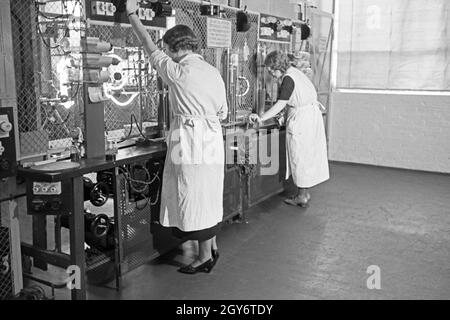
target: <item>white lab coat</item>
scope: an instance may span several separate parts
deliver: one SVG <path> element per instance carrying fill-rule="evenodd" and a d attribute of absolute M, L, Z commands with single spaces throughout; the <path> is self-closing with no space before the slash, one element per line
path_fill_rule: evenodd
<path fill-rule="evenodd" d="M 197 54 L 189 54 L 177 63 L 172 60 L 160 50 L 152 54 L 150 58 L 152 63 L 164 81 L 169 87 L 169 99 L 172 116 L 170 132 L 167 138 L 168 150 L 164 171 L 161 203 L 160 220 L 161 224 L 166 227 L 175 227 L 186 232 L 204 230 L 215 226 L 223 220 L 224 161 L 225 161 L 223 135 L 220 120 L 226 118 L 228 110 L 225 85 L 218 70 L 204 61 L 203 57 Z"/>
<path fill-rule="evenodd" d="M 328 180 L 329 178 L 329 170 L 326 139 L 323 117 L 315 88 L 312 82 L 298 69 L 292 67 L 287 70 L 285 76 L 289 76 L 294 80 L 295 88 L 288 103 L 287 118 L 287 135 L 286 139 L 287 155 L 287 171 L 286 180 L 292 175 L 293 180 L 297 187 L 304 188 L 310 188 Z"/>

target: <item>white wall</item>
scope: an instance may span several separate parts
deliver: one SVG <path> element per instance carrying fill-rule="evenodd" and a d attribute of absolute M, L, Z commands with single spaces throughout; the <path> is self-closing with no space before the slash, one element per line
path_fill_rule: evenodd
<path fill-rule="evenodd" d="M 401 94 L 389 94 L 342 92 L 334 92 L 331 99 L 329 140 L 330 160 L 426 171 L 446 173 L 450 173 L 450 96 Z M 325 3 L 332 0 L 320 0 Z"/>
<path fill-rule="evenodd" d="M 242 6 L 248 5 L 248 10 L 263 13 L 270 14 L 291 19 L 297 19 L 298 15 L 295 11 L 296 4 L 290 3 L 290 0 L 242 0 Z"/>
<path fill-rule="evenodd" d="M 382 94 L 334 93 L 332 97 L 330 139 L 330 160 L 427 171 L 450 173 L 450 96 L 412 95 Z"/>

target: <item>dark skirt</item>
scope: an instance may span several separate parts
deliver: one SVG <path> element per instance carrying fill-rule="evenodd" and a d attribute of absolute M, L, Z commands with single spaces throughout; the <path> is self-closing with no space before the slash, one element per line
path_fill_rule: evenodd
<path fill-rule="evenodd" d="M 221 228 L 221 223 L 217 224 L 217 225 L 210 228 L 196 231 L 189 232 L 185 232 L 177 228 L 176 227 L 172 228 L 172 233 L 176 238 L 188 241 L 188 240 L 205 241 L 211 239 L 217 235 Z"/>

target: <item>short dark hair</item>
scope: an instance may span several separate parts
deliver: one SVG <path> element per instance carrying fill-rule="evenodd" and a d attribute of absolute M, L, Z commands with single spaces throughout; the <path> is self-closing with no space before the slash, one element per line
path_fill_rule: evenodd
<path fill-rule="evenodd" d="M 163 37 L 162 41 L 169 46 L 170 51 L 175 52 L 175 53 L 181 50 L 190 50 L 195 51 L 198 49 L 199 43 L 198 39 L 192 29 L 185 25 L 177 25 L 167 31 Z"/>
<path fill-rule="evenodd" d="M 283 73 L 285 73 L 292 65 L 288 55 L 280 51 L 273 51 L 266 56 L 265 62 L 265 66 L 274 70 L 279 70 Z"/>

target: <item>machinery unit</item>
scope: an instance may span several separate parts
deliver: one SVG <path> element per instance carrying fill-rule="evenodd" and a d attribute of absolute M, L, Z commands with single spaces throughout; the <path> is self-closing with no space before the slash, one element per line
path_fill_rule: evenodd
<path fill-rule="evenodd" d="M 87 18 L 91 20 L 121 24 L 127 24 L 129 23 L 126 11 L 126 0 L 116 0 L 100 1 L 88 0 L 86 3 L 86 12 Z M 170 1 L 163 0 L 151 1 L 147 1 L 141 0 L 139 3 L 139 9 L 137 13 L 144 25 L 154 27 L 165 28 L 169 28 L 174 25 L 173 11 L 172 6 Z M 173 17 L 170 19 L 165 19 L 168 17 Z"/>
<path fill-rule="evenodd" d="M 12 37 L 16 80 L 20 161 L 25 162 L 32 158 L 41 157 L 43 161 L 51 157 L 64 158 L 77 143 L 81 158 L 105 155 L 108 141 L 120 142 L 127 139 L 144 135 L 151 138 L 163 136 L 160 127 L 164 127 L 160 122 L 169 120 L 159 118 L 161 106 L 168 92 L 159 86 L 159 81 L 129 23 L 125 10 L 126 1 L 104 1 L 76 0 L 42 1 L 27 0 L 11 2 Z M 169 1 L 142 1 L 139 15 L 153 37 L 158 40 L 164 31 L 175 24 L 172 6 Z M 97 126 L 102 121 L 105 126 Z"/>
<path fill-rule="evenodd" d="M 85 274 L 92 272 L 103 273 L 105 265 L 116 277 L 116 286 L 120 288 L 120 276 L 178 245 L 181 240 L 172 238 L 172 232 L 159 224 L 160 195 L 166 150 L 164 139 L 170 127 L 170 110 L 167 87 L 151 65 L 128 21 L 124 0 L 93 1 L 89 0 L 24 0 L 10 2 L 18 118 L 7 108 L 0 108 L 0 142 L 6 151 L 0 153 L 0 160 L 6 159 L 13 169 L 4 171 L 9 175 L 14 171 L 14 141 L 18 141 L 19 173 L 26 181 L 28 215 L 32 215 L 32 244 L 22 243 L 23 255 L 33 258 L 33 266 L 46 271 L 48 263 L 63 268 L 78 265 L 82 274 L 82 289 L 72 290 L 72 299 L 86 299 Z M 290 51 L 290 41 L 272 41 L 260 38 L 260 14 L 243 10 L 233 1 L 235 7 L 223 6 L 208 12 L 203 1 L 192 0 L 140 1 L 138 15 L 155 41 L 160 40 L 167 29 L 178 23 L 190 26 L 200 40 L 199 52 L 207 62 L 219 69 L 227 88 L 229 111 L 228 118 L 222 123 L 225 134 L 235 135 L 239 129 L 245 135 L 248 114 L 266 108 L 274 102 L 276 89 L 269 84 L 263 63 L 266 53 L 276 49 Z M 224 219 L 230 219 L 239 215 L 252 204 L 279 190 L 279 175 L 267 178 L 249 177 L 239 164 L 227 165 L 225 176 Z M 54 219 L 55 248 L 47 248 L 48 215 Z M 289 23 L 283 21 L 282 34 L 291 31 Z M 62 241 L 69 238 L 69 249 Z M 263 190 L 260 185 L 271 186 Z M 261 138 L 256 134 L 255 143 Z M 61 236 L 69 230 L 67 237 Z"/>
<path fill-rule="evenodd" d="M 38 182 L 27 180 L 27 194 L 28 214 L 33 215 L 39 215 L 43 216 L 48 215 L 71 215 L 71 186 L 69 181 L 63 181 L 50 183 L 44 182 Z"/>
<path fill-rule="evenodd" d="M 244 123 L 246 118 L 256 107 L 256 90 L 252 84 L 256 82 L 256 71 L 255 64 L 252 58 L 254 54 L 258 39 L 258 26 L 259 14 L 254 12 L 246 12 L 246 23 L 243 31 L 239 14 L 243 12 L 237 7 L 231 7 L 215 2 L 209 4 L 199 1 L 174 0 L 172 3 L 175 10 L 175 15 L 177 23 L 189 26 L 199 38 L 200 46 L 199 51 L 207 62 L 219 69 L 226 84 L 228 96 L 229 115 L 223 126 L 228 128 Z"/>

